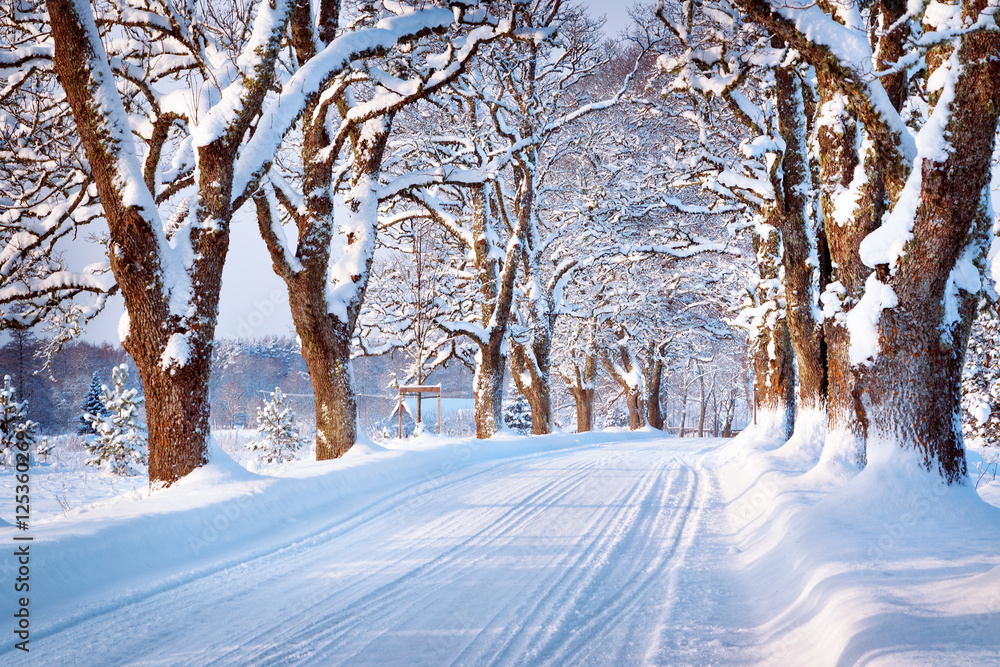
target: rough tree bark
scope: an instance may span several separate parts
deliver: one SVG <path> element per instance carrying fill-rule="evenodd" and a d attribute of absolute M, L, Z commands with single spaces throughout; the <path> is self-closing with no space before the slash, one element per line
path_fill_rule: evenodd
<path fill-rule="evenodd" d="M 351 343 L 367 285 L 367 278 L 373 255 L 366 247 L 374 245 L 373 234 L 377 205 L 375 189 L 392 121 L 390 115 L 365 122 L 362 131 L 353 134 L 355 159 L 351 188 L 345 202 L 350 217 L 357 220 L 357 229 L 348 235 L 345 255 L 355 254 L 365 258 L 359 274 L 352 276 L 354 291 L 343 304 L 329 304 L 327 288 L 334 214 L 330 163 L 316 157 L 331 142 L 323 122 L 311 123 L 304 133 L 303 151 L 305 210 L 296 220 L 300 235 L 296 264 L 285 257 L 285 247 L 277 237 L 274 208 L 262 190 L 255 195 L 259 230 L 269 249 L 275 271 L 286 282 L 293 319 L 310 376 L 315 398 L 317 461 L 338 458 L 347 452 L 357 438 L 357 400 L 351 367 Z"/>
<path fill-rule="evenodd" d="M 920 190 L 911 236 L 892 274 L 884 277 L 899 303 L 882 311 L 878 326 L 879 352 L 872 366 L 864 371 L 864 390 L 861 400 L 868 413 L 869 437 L 888 440 L 918 452 L 926 469 L 938 472 L 948 483 L 962 483 L 967 477 L 961 426 L 961 376 L 967 342 L 981 288 L 961 279 L 961 271 L 976 270 L 982 275 L 989 243 L 991 222 L 988 213 L 990 163 L 1000 116 L 1000 31 L 973 32 L 959 40 L 954 54 L 952 44 L 932 48 L 927 65 L 932 72 L 953 57 L 960 63 L 944 132 L 950 147 L 945 160 L 917 159 Z M 970 24 L 987 5 L 984 0 L 963 5 L 963 16 Z M 931 103 L 937 103 L 940 89 L 931 95 Z"/>
<path fill-rule="evenodd" d="M 661 407 L 661 387 L 664 363 L 662 346 L 658 348 L 651 345 L 651 362 L 649 366 L 649 386 L 646 418 L 649 425 L 660 430 L 664 428 L 664 422 Z"/>
<path fill-rule="evenodd" d="M 129 327 L 123 344 L 137 365 L 144 390 L 149 432 L 149 478 L 151 487 L 167 486 L 207 462 L 207 441 L 210 431 L 208 393 L 212 344 L 217 317 L 222 268 L 228 251 L 233 169 L 238 149 L 273 80 L 273 65 L 289 10 L 285 4 L 272 8 L 274 23 L 266 47 L 259 54 L 262 64 L 246 77 L 237 102 L 239 110 L 227 124 L 226 132 L 197 148 L 199 171 L 196 223 L 190 226 L 189 235 L 192 258 L 179 267 L 171 253 L 152 195 L 136 157 L 129 128 L 121 122 L 126 116 L 89 4 L 63 0 L 47 1 L 54 45 L 55 68 L 70 104 L 109 227 L 108 253 L 111 268 L 126 305 Z M 175 275 L 179 268 L 190 283 L 190 297 L 177 304 L 183 286 L 167 283 L 167 267 Z"/>
<path fill-rule="evenodd" d="M 819 285 L 826 285 L 827 250 L 824 235 L 809 213 L 812 182 L 807 143 L 807 120 L 814 111 L 814 104 L 809 103 L 798 75 L 793 68 L 776 68 L 775 77 L 779 133 L 785 143 L 782 161 L 782 179 L 775 187 L 778 210 L 774 223 L 781 233 L 784 276 L 785 315 L 796 363 L 798 387 L 797 408 L 801 410 L 821 410 L 826 408 L 827 382 L 827 353 L 821 318 L 817 321 Z"/>
<path fill-rule="evenodd" d="M 792 434 L 795 400 L 794 357 L 787 321 L 777 303 L 766 315 L 757 336 L 750 342 L 750 354 L 756 383 L 757 399 L 760 409 L 779 415 L 783 422 L 781 428 L 786 438 Z M 766 225 L 753 237 L 760 283 L 757 288 L 757 303 L 766 303 L 774 298 L 767 286 L 777 280 L 780 268 L 781 246 L 781 233 L 772 225 Z"/>
<path fill-rule="evenodd" d="M 586 341 L 583 346 L 575 349 L 571 352 L 572 365 L 572 374 L 560 373 L 568 389 L 575 401 L 577 432 L 586 432 L 593 429 L 593 404 L 594 400 L 598 365 L 594 350 L 596 343 L 596 331 L 597 325 L 596 318 L 591 318 L 587 323 L 585 331 Z"/>
<path fill-rule="evenodd" d="M 889 77 L 888 84 L 870 82 L 826 47 L 810 40 L 795 21 L 804 18 L 801 10 L 758 0 L 735 0 L 751 19 L 783 38 L 817 69 L 821 102 L 845 108 L 840 117 L 858 119 L 837 132 L 827 128 L 827 153 L 820 135 L 824 190 L 849 182 L 854 166 L 865 176 L 856 191 L 858 204 L 846 210 L 836 207 L 827 233 L 840 284 L 837 319 L 848 321 L 852 335 L 876 320 L 877 346 L 872 350 L 865 335 L 849 341 L 831 339 L 830 395 L 834 397 L 837 384 L 853 382 L 843 413 L 853 408 L 869 443 L 915 450 L 926 468 L 950 483 L 963 483 L 967 475 L 960 426 L 960 375 L 970 322 L 979 294 L 989 237 L 987 215 L 989 164 L 1000 115 L 1000 38 L 988 0 L 937 6 L 956 12 L 946 20 L 929 11 L 924 16 L 924 38 L 945 31 L 925 54 L 926 71 L 937 81 L 928 91 L 930 118 L 921 130 L 921 141 L 913 142 L 880 97 L 884 91 L 895 106 L 908 95 L 902 77 Z M 897 3 L 877 3 L 872 11 L 899 17 L 904 8 Z M 893 58 L 891 50 L 877 42 L 874 52 L 880 67 Z M 953 35 L 953 25 L 975 26 L 982 20 L 988 25 Z M 885 33 L 884 37 L 903 48 L 905 34 Z M 864 287 L 842 283 L 866 276 Z M 857 254 L 857 266 L 841 265 L 839 257 L 852 262 Z M 844 136 L 864 131 L 854 142 Z"/>

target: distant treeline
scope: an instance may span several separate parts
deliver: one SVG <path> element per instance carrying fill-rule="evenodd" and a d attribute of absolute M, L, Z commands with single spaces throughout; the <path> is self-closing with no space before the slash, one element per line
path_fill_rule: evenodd
<path fill-rule="evenodd" d="M 0 377 L 10 375 L 20 400 L 28 399 L 28 416 L 39 423 L 43 434 L 74 433 L 78 427 L 85 395 L 95 371 L 103 382 L 110 384 L 112 367 L 124 363 L 129 367 L 129 387 L 141 388 L 137 371 L 129 356 L 118 346 L 80 342 L 67 346 L 54 357 L 50 370 L 45 371 L 39 355 L 44 343 L 27 331 L 10 332 L 10 340 L 0 348 Z M 290 397 L 300 420 L 307 424 L 313 421 L 312 388 L 296 339 L 284 337 L 273 337 L 262 339 L 226 339 L 215 341 L 210 395 L 213 427 L 217 428 L 252 427 L 256 425 L 256 411 L 263 395 L 279 387 Z M 362 397 L 391 396 L 392 373 L 403 363 L 385 355 L 381 357 L 366 357 L 355 360 L 355 376 L 358 392 Z M 471 374 L 456 368 L 445 371 L 430 381 L 446 385 L 446 395 L 465 395 L 470 391 Z"/>

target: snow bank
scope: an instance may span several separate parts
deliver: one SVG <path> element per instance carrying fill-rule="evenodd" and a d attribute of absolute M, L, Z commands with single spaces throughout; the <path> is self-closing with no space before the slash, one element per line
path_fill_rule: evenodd
<path fill-rule="evenodd" d="M 832 453 L 823 452 L 817 463 L 814 450 L 791 442 L 776 448 L 772 433 L 760 428 L 744 432 L 727 450 L 721 482 L 733 526 L 740 569 L 756 600 L 761 622 L 755 629 L 769 664 L 849 665 L 855 664 L 985 664 L 995 662 L 1000 645 L 1000 509 L 985 502 L 971 485 L 948 487 L 923 469 L 916 455 L 889 442 L 870 445 L 868 466 L 860 473 L 841 457 L 851 444 L 835 441 L 846 434 L 833 434 Z M 985 496 L 1000 500 L 991 483 Z"/>

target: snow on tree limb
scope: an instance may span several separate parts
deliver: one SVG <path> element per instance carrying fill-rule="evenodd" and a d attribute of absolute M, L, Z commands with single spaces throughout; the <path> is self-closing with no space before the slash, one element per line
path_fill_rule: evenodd
<path fill-rule="evenodd" d="M 245 198 L 247 188 L 267 170 L 283 137 L 298 119 L 310 100 L 321 91 L 326 83 L 349 65 L 352 60 L 386 50 L 399 43 L 433 31 L 446 29 L 454 20 L 454 12 L 441 8 L 432 8 L 382 20 L 374 27 L 344 34 L 331 42 L 327 47 L 299 69 L 283 86 L 279 98 L 265 108 L 254 137 L 247 143 L 236 165 L 233 188 L 233 202 Z"/>

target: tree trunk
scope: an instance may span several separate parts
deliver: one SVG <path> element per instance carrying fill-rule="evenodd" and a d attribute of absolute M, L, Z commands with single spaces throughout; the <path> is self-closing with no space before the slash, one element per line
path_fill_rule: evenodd
<path fill-rule="evenodd" d="M 577 390 L 571 390 L 576 406 L 576 416 L 577 432 L 579 433 L 592 431 L 593 425 L 593 411 L 594 389 L 579 389 Z"/>
<path fill-rule="evenodd" d="M 651 365 L 648 402 L 647 407 L 647 421 L 649 425 L 663 431 L 664 421 L 662 416 L 660 396 L 663 367 L 663 360 L 659 355 L 655 355 Z"/>
<path fill-rule="evenodd" d="M 732 420 L 735 410 L 735 399 L 737 390 L 733 387 L 725 405 L 725 415 L 722 433 L 722 438 L 728 438 L 732 437 Z"/>
<path fill-rule="evenodd" d="M 504 368 L 506 359 L 502 352 L 502 345 L 493 345 L 481 346 L 477 358 L 477 363 L 473 381 L 474 403 L 474 414 L 477 438 L 484 439 L 490 438 L 502 426 L 502 393 Z"/>
<path fill-rule="evenodd" d="M 808 155 L 806 120 L 814 109 L 803 94 L 803 86 L 793 68 L 777 68 L 775 72 L 779 132 L 785 143 L 780 181 L 775 189 L 778 199 L 773 223 L 781 231 L 782 249 L 781 261 L 784 275 L 785 316 L 797 367 L 798 393 L 798 409 L 822 410 L 826 407 L 827 384 L 827 354 L 822 324 L 813 317 L 819 306 L 818 288 L 827 283 L 828 263 L 825 236 L 809 212 L 811 202 L 809 193 L 813 191 L 812 176 Z"/>
<path fill-rule="evenodd" d="M 762 409 L 780 415 L 784 421 L 782 428 L 787 439 L 792 433 L 795 398 L 794 357 L 786 318 L 775 303 L 773 307 L 766 315 L 756 337 L 751 342 L 751 355 L 759 404 Z M 780 233 L 773 227 L 765 226 L 762 232 L 754 235 L 755 252 L 758 259 L 758 271 L 763 285 L 768 285 L 778 278 L 780 257 L 781 239 Z M 776 301 L 765 287 L 758 287 L 757 299 L 760 304 Z"/>
<path fill-rule="evenodd" d="M 593 405 L 595 394 L 595 382 L 597 375 L 597 363 L 594 355 L 585 350 L 583 354 L 582 367 L 579 358 L 574 358 L 574 377 L 563 376 L 569 390 L 575 401 L 577 432 L 586 432 L 593 429 Z M 591 334 L 589 343 L 594 344 L 594 325 L 588 330 Z"/>
<path fill-rule="evenodd" d="M 620 341 L 615 352 L 620 364 L 605 353 L 604 360 L 605 367 L 622 388 L 629 415 L 630 430 L 636 430 L 645 426 L 644 412 L 643 408 L 641 379 L 642 375 L 634 356 L 626 343 Z"/>
<path fill-rule="evenodd" d="M 532 332 L 533 341 L 530 349 L 523 344 L 514 343 L 511 360 L 513 377 L 518 390 L 528 401 L 531 411 L 532 435 L 543 435 L 551 433 L 553 424 L 549 367 L 551 336 L 540 330 Z"/>
<path fill-rule="evenodd" d="M 859 157 L 857 147 L 862 143 L 859 136 L 864 130 L 848 110 L 834 83 L 821 75 L 819 83 L 820 100 L 824 108 L 836 111 L 824 115 L 830 122 L 817 128 L 822 182 L 821 200 L 826 222 L 826 234 L 836 282 L 827 287 L 826 305 L 841 311 L 826 319 L 825 328 L 828 351 L 828 432 L 837 436 L 828 444 L 841 448 L 844 456 L 862 468 L 866 461 L 867 418 L 860 402 L 856 371 L 849 359 L 851 341 L 845 318 L 864 293 L 866 279 L 873 270 L 861 261 L 858 249 L 862 240 L 878 227 L 886 206 L 884 187 L 877 174 L 876 159 L 872 152 Z M 851 186 L 861 159 L 865 160 L 864 169 L 871 177 L 858 187 L 859 197 L 853 212 L 838 211 L 834 196 Z"/>
<path fill-rule="evenodd" d="M 698 424 L 698 438 L 704 438 L 704 429 L 707 404 L 707 399 L 705 389 L 704 374 L 703 369 L 699 368 L 700 405 L 699 419 Z"/>
<path fill-rule="evenodd" d="M 47 3 L 54 47 L 54 64 L 71 109 L 109 228 L 108 251 L 110 266 L 126 305 L 129 327 L 122 344 L 136 363 L 145 393 L 149 440 L 149 479 L 151 487 L 167 486 L 207 462 L 207 439 L 210 433 L 209 380 L 222 270 L 229 246 L 233 168 L 238 148 L 274 79 L 272 66 L 281 41 L 273 38 L 258 54 L 264 62 L 245 80 L 240 109 L 219 137 L 197 149 L 200 178 L 195 212 L 198 222 L 185 230 L 193 259 L 181 266 L 163 246 L 163 225 L 135 153 L 131 132 L 120 124 L 125 113 L 89 4 L 51 0 Z M 166 284 L 164 275 L 184 282 Z"/>
<path fill-rule="evenodd" d="M 896 295 L 898 304 L 882 311 L 878 324 L 879 351 L 872 365 L 862 373 L 862 402 L 868 412 L 869 438 L 889 441 L 918 453 L 924 467 L 939 474 L 948 484 L 966 481 L 966 461 L 961 430 L 960 383 L 967 341 L 979 296 L 979 281 L 962 280 L 961 272 L 982 271 L 990 242 L 989 190 L 990 166 L 1000 113 L 1000 33 L 983 31 L 964 36 L 955 55 L 951 43 L 933 48 L 927 57 L 927 69 L 934 69 L 953 56 L 961 62 L 954 84 L 954 97 L 943 133 L 950 147 L 946 159 L 925 158 L 917 164 L 920 189 L 911 235 L 891 274 L 878 272 Z M 964 20 L 972 22 L 985 5 L 981 2 L 962 7 Z M 942 93 L 940 89 L 930 95 L 933 104 Z"/>
<path fill-rule="evenodd" d="M 393 117 L 389 114 L 365 122 L 352 136 L 354 156 L 353 177 L 345 202 L 348 219 L 343 223 L 348 241 L 341 260 L 352 274 L 337 281 L 334 291 L 329 288 L 329 280 L 335 209 L 332 202 L 330 166 L 319 157 L 331 142 L 323 121 L 310 123 L 304 133 L 302 151 L 306 213 L 297 220 L 300 236 L 297 253 L 298 268 L 293 268 L 274 226 L 279 224 L 264 193 L 255 194 L 259 229 L 269 250 L 275 271 L 286 282 L 295 327 L 300 339 L 315 397 L 317 461 L 338 458 L 348 451 L 357 439 L 358 408 L 350 355 L 352 338 L 367 288 L 377 235 L 378 209 L 377 182 Z M 311 118 L 317 114 L 311 104 L 304 117 Z M 336 294 L 334 303 L 329 300 L 331 292 Z"/>
<path fill-rule="evenodd" d="M 350 364 L 351 332 L 324 312 L 325 300 L 316 303 L 315 294 L 296 294 L 291 297 L 293 316 L 314 394 L 316 427 L 316 460 L 337 459 L 348 451 L 357 439 L 357 401 Z"/>

